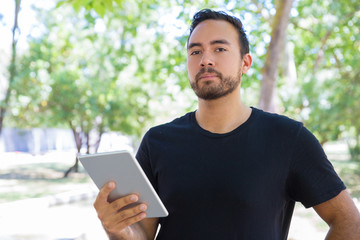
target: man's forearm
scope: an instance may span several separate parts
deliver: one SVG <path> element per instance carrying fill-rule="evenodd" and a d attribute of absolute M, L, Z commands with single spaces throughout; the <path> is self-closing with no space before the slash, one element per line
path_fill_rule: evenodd
<path fill-rule="evenodd" d="M 360 219 L 356 222 L 354 222 L 340 225 L 340 224 L 331 226 L 329 231 L 325 239 L 326 240 L 345 240 L 343 239 L 350 240 L 359 240 L 360 238 Z"/>
<path fill-rule="evenodd" d="M 351 198 L 349 193 L 345 190 L 343 190 L 335 197 L 325 202 L 315 206 L 314 207 L 315 210 L 319 215 L 330 227 L 330 229 L 325 239 L 328 240 L 360 240 L 360 214 L 356 206 Z"/>

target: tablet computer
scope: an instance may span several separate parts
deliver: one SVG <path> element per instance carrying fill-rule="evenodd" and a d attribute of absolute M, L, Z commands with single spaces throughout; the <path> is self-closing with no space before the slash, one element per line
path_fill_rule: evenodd
<path fill-rule="evenodd" d="M 78 158 L 89 175 L 99 189 L 100 189 L 108 182 L 113 180 L 116 184 L 116 188 L 109 194 L 109 201 L 111 202 L 123 196 L 135 193 L 139 195 L 139 202 L 143 202 L 147 204 L 146 216 L 147 218 L 158 217 L 164 217 L 168 215 L 167 211 L 161 200 L 157 194 L 137 160 L 127 151 L 115 151 L 117 152 L 100 153 L 77 156 Z"/>

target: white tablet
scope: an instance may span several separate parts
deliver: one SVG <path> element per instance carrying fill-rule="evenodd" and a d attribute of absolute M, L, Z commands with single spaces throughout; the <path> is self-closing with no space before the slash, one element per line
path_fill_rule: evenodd
<path fill-rule="evenodd" d="M 83 166 L 98 188 L 100 189 L 108 182 L 113 180 L 116 184 L 116 188 L 110 193 L 109 198 L 110 202 L 120 197 L 134 193 L 138 194 L 139 198 L 139 202 L 147 203 L 147 218 L 160 217 L 166 217 L 168 213 L 165 207 L 136 159 L 127 151 L 119 151 L 115 152 L 101 153 L 94 154 L 82 155 L 78 157 Z"/>

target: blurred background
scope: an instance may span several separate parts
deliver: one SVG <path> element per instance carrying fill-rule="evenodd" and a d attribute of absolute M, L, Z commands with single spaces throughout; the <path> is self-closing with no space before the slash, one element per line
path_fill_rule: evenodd
<path fill-rule="evenodd" d="M 247 105 L 286 115 L 301 122 L 315 134 L 357 204 L 360 197 L 360 83 L 360 5 L 357 0 L 325 0 L 321 1 L 299 0 L 212 0 L 143 0 L 0 0 L 0 239 L 107 239 L 92 207 L 97 190 L 75 157 L 80 154 L 126 149 L 135 153 L 142 136 L 149 127 L 166 122 L 196 108 L 196 99 L 188 83 L 186 67 L 186 42 L 192 15 L 203 7 L 230 12 L 240 18 L 248 35 L 253 62 L 252 68 L 242 79 L 242 98 Z M 289 235 L 292 240 L 324 238 L 328 228 L 312 210 L 306 210 L 299 204 L 296 208 Z"/>

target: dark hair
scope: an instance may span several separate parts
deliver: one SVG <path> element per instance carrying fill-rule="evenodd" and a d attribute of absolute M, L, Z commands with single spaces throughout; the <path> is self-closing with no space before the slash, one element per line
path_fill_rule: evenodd
<path fill-rule="evenodd" d="M 237 31 L 239 36 L 239 40 L 241 51 L 241 56 L 242 58 L 245 54 L 249 53 L 249 42 L 241 21 L 241 20 L 236 17 L 228 15 L 228 14 L 222 11 L 214 11 L 210 9 L 203 9 L 198 12 L 193 16 L 193 20 L 191 25 L 190 28 L 190 33 L 188 38 L 188 42 L 192 33 L 198 24 L 202 22 L 203 21 L 211 19 L 214 20 L 224 20 L 230 23 L 234 26 Z"/>

